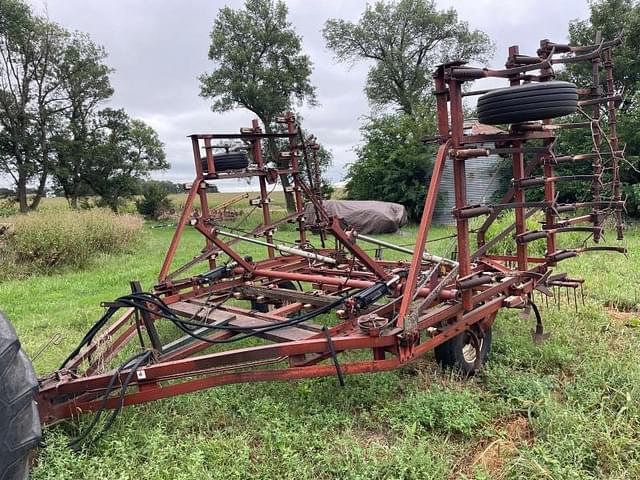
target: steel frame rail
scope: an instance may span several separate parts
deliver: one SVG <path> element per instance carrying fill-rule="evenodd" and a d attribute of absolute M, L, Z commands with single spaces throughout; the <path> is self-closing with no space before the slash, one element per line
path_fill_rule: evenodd
<path fill-rule="evenodd" d="M 42 423 L 49 424 L 89 411 L 141 403 L 227 384 L 282 380 L 376 372 L 397 368 L 470 328 L 480 337 L 491 326 L 500 308 L 526 308 L 534 290 L 548 291 L 550 269 L 559 261 L 593 249 L 623 251 L 623 247 L 589 247 L 557 251 L 556 235 L 568 231 L 589 231 L 599 240 L 603 224 L 601 204 L 611 204 L 619 236 L 623 235 L 618 163 L 621 157 L 616 131 L 611 49 L 620 43 L 619 38 L 607 43 L 597 39 L 593 46 L 577 47 L 542 41 L 536 57 L 521 55 L 517 46 L 510 47 L 505 70 L 471 69 L 459 61 L 439 66 L 434 73 L 439 145 L 411 260 L 391 261 L 375 260 L 357 244 L 357 232 L 326 212 L 318 195 L 319 185 L 307 184 L 301 176 L 300 159 L 309 167 L 318 147 L 304 135 L 291 112 L 276 120 L 285 127 L 278 133 L 263 133 L 257 121 L 239 133 L 190 135 L 196 174 L 153 290 L 175 313 L 201 322 L 200 339 L 188 336 L 163 345 L 155 329 L 161 312 L 127 309 L 59 370 L 40 379 L 38 406 Z M 504 134 L 468 135 L 463 132 L 463 97 L 486 92 L 482 90 L 462 92 L 464 83 L 486 77 L 503 78 L 511 85 L 553 79 L 553 64 L 587 60 L 593 64 L 594 80 L 589 99 L 605 98 L 610 129 L 607 136 L 594 105 L 591 121 L 567 128 L 594 128 L 595 153 L 594 176 L 601 176 L 605 156 L 612 165 L 612 196 L 606 199 L 603 184 L 593 181 L 594 201 L 576 207 L 594 207 L 588 216 L 558 219 L 554 165 L 556 132 L 549 119 L 537 124 L 515 125 Z M 456 213 L 476 208 L 467 204 L 465 160 L 488 154 L 487 149 L 471 148 L 478 142 L 496 142 L 496 150 L 512 158 L 513 184 L 496 209 L 488 205 L 473 212 L 489 215 L 477 232 L 478 251 L 471 253 L 469 216 L 456 214 L 457 260 L 444 262 L 426 253 L 429 230 L 445 163 L 453 162 Z M 266 241 L 266 258 L 257 261 L 243 256 L 234 244 L 243 242 L 242 234 L 227 242 L 207 196 L 206 180 L 257 176 L 260 192 L 253 204 L 262 211 L 262 224 L 254 231 Z M 277 256 L 273 247 L 275 228 L 283 222 L 272 218 L 268 187 L 281 175 L 290 175 L 296 210 L 287 217 L 297 224 L 299 237 L 292 255 Z M 213 140 L 243 140 L 256 166 L 239 171 L 216 172 Z M 514 211 L 515 223 L 496 236 L 499 240 L 513 234 L 518 240 L 515 255 L 488 255 L 492 242 L 485 239 L 487 230 L 502 210 Z M 336 314 L 339 322 L 329 328 L 307 322 L 268 331 L 262 329 L 290 321 L 292 315 L 315 311 L 343 296 L 344 304 Z M 142 348 L 149 348 L 144 341 L 145 331 L 153 352 L 152 361 L 134 371 L 129 364 L 116 371 L 106 369 L 137 337 Z M 170 274 L 184 230 L 191 224 L 204 238 L 204 251 Z M 213 272 L 222 253 L 235 262 L 224 275 L 211 280 L 204 274 L 174 279 L 203 260 Z M 288 160 L 288 167 L 271 168 L 263 159 L 264 142 L 285 139 L 288 149 L 280 160 Z M 523 182 L 541 165 L 543 169 L 544 202 L 527 202 Z M 228 342 L 248 331 L 256 333 L 258 340 L 276 342 L 229 349 L 209 341 Z M 542 233 L 527 230 L 526 219 L 542 205 L 546 217 Z M 533 238 L 545 238 L 548 254 L 543 258 L 529 257 L 526 243 Z M 382 289 L 388 300 L 359 301 L 353 289 Z M 304 198 L 312 203 L 318 217 L 315 226 L 306 224 Z M 296 292 L 283 287 L 285 281 L 304 282 L 313 291 Z M 321 233 L 322 249 L 313 249 L 307 237 L 308 230 Z M 596 96 L 600 67 L 605 68 L 606 91 Z M 252 303 L 250 309 L 222 303 L 229 298 Z M 363 328 L 366 319 L 381 321 L 381 328 Z M 583 220 L 594 224 L 592 228 L 568 227 Z M 321 257 L 335 259 L 335 266 L 313 261 Z M 335 238 L 335 248 L 324 248 L 325 237 Z M 310 182 L 319 182 L 318 171 L 307 172 Z M 257 311 L 255 305 L 273 305 L 272 311 Z M 524 153 L 535 153 L 535 158 L 525 166 Z M 305 258 L 294 254 L 302 249 L 314 253 Z M 348 356 L 344 353 L 371 351 L 369 360 L 360 353 Z M 610 145 L 610 152 L 599 152 L 603 143 Z M 567 284 L 582 285 L 578 279 Z M 223 325 L 225 329 L 204 328 Z"/>

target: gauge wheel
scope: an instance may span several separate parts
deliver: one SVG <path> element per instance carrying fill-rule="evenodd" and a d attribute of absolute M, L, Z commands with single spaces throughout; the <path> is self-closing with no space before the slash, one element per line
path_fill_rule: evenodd
<path fill-rule="evenodd" d="M 489 327 L 481 333 L 479 328 L 473 328 L 466 330 L 458 335 L 441 344 L 434 349 L 436 361 L 444 368 L 450 368 L 459 371 L 467 376 L 475 374 L 482 366 L 486 361 L 491 349 L 492 337 L 492 329 Z"/>
<path fill-rule="evenodd" d="M 214 165 L 216 172 L 221 172 L 229 170 L 239 170 L 247 168 L 249 161 L 246 152 L 240 151 L 233 151 L 235 152 L 230 152 L 214 154 L 213 157 Z M 208 166 L 206 157 L 202 159 L 202 167 L 204 172 L 208 173 Z"/>

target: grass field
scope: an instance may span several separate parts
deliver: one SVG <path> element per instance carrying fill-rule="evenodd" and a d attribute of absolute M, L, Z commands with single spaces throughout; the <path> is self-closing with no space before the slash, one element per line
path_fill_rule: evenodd
<path fill-rule="evenodd" d="M 478 376 L 466 381 L 437 368 L 431 354 L 411 366 L 389 373 L 347 377 L 345 388 L 338 387 L 336 378 L 228 386 L 125 409 L 105 437 L 75 453 L 64 445 L 88 423 L 88 418 L 46 429 L 33 472 L 34 479 L 272 479 L 385 478 L 446 479 L 451 478 L 640 479 L 640 330 L 637 326 L 640 300 L 640 230 L 631 227 L 626 240 L 630 256 L 596 253 L 562 262 L 560 270 L 587 278 L 585 305 L 576 312 L 573 305 L 542 305 L 543 317 L 552 336 L 543 346 L 534 346 L 529 335 L 534 319 L 523 319 L 514 311 L 501 312 L 495 327 L 493 348 L 489 362 Z M 142 241 L 126 254 L 99 256 L 87 270 L 0 283 L 0 306 L 14 323 L 27 353 L 33 356 L 42 351 L 33 362 L 39 375 L 55 369 L 101 313 L 99 303 L 127 292 L 129 280 L 139 279 L 146 288 L 152 285 L 172 234 L 172 228 L 153 228 L 148 223 Z M 199 235 L 188 230 L 177 261 L 189 259 L 201 247 Z M 406 228 L 403 234 L 383 236 L 400 244 L 411 244 L 416 228 Z M 451 251 L 450 239 L 429 246 L 434 253 L 445 254 Z M 438 227 L 430 233 L 432 239 L 450 234 L 452 230 Z M 57 332 L 64 336 L 59 344 L 43 347 Z M 278 235 L 290 240 L 295 232 L 284 228 Z"/>
<path fill-rule="evenodd" d="M 61 197 L 47 198 L 42 199 L 39 210 L 49 211 L 53 212 L 68 208 L 68 204 L 65 198 Z M 211 205 L 217 205 L 241 194 L 237 192 L 219 192 L 217 193 L 209 193 L 208 198 Z M 280 190 L 275 190 L 269 195 L 272 201 L 272 205 L 280 208 L 284 208 L 284 193 Z M 169 197 L 174 204 L 178 209 L 182 207 L 187 197 L 187 193 L 181 193 L 177 194 L 170 194 Z M 122 208 L 127 211 L 135 211 L 135 205 L 133 201 L 129 201 Z M 245 199 L 240 201 L 235 205 L 240 208 L 248 206 L 248 200 Z M 249 192 L 249 198 L 255 198 L 259 196 L 259 192 Z M 199 206 L 199 199 L 196 199 L 194 205 Z"/>

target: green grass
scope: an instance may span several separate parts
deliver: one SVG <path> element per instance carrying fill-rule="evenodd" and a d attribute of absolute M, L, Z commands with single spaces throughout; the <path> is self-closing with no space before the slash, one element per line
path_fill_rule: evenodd
<path fill-rule="evenodd" d="M 495 327 L 493 350 L 487 367 L 473 379 L 463 380 L 436 367 L 431 354 L 415 364 L 394 372 L 346 377 L 346 386 L 340 389 L 335 378 L 228 386 L 125 409 L 105 437 L 75 453 L 64 445 L 88 423 L 88 417 L 46 429 L 33 472 L 34 479 L 167 479 L 434 478 L 503 478 L 604 479 L 640 478 L 640 328 L 634 328 L 638 313 L 612 313 L 605 304 L 636 312 L 640 302 L 640 231 L 634 227 L 627 233 L 628 258 L 616 254 L 596 253 L 562 262 L 558 270 L 586 277 L 586 305 L 575 312 L 573 305 L 541 307 L 551 339 L 541 346 L 534 346 L 529 338 L 534 319 L 524 320 L 514 311 L 501 312 Z M 27 353 L 33 357 L 58 332 L 63 340 L 45 347 L 33 362 L 39 375 L 55 369 L 101 313 L 99 303 L 127 292 L 129 280 L 139 279 L 147 289 L 153 284 L 172 233 L 172 229 L 146 227 L 140 246 L 132 253 L 98 256 L 86 270 L 0 283 L 0 306 L 14 323 Z M 176 262 L 185 261 L 201 248 L 200 235 L 188 230 Z M 402 244 L 412 244 L 416 228 L 383 238 Z M 429 245 L 433 253 L 446 254 L 451 251 L 450 239 Z M 431 239 L 451 234 L 452 229 L 436 228 L 430 234 Z M 296 232 L 284 227 L 278 237 L 291 240 Z M 257 248 L 246 250 L 257 258 Z"/>

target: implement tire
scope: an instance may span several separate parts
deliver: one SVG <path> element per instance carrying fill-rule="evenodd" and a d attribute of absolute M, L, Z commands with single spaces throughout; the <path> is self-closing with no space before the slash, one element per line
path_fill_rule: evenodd
<path fill-rule="evenodd" d="M 491 349 L 492 337 L 491 326 L 484 331 L 479 339 L 479 348 L 473 347 L 472 336 L 477 333 L 473 330 L 467 330 L 439 345 L 434 350 L 436 361 L 444 368 L 449 368 L 460 371 L 463 375 L 468 376 L 474 375 L 486 361 Z"/>
<path fill-rule="evenodd" d="M 270 305 L 266 303 L 259 303 L 254 300 L 251 300 L 251 309 L 257 312 L 266 313 L 270 311 Z M 277 285 L 279 289 L 297 290 L 295 284 L 291 281 L 284 281 Z"/>
<path fill-rule="evenodd" d="M 30 360 L 21 348 L 15 329 L 0 311 L 0 406 L 1 410 L 0 415 L 0 480 L 20 480 L 27 479 L 29 474 L 29 454 L 39 442 L 41 437 L 41 430 L 38 412 L 34 397 L 38 390 L 38 382 Z"/>
<path fill-rule="evenodd" d="M 578 95 L 576 86 L 572 83 L 561 81 L 548 81 L 550 82 L 531 83 L 493 91 L 479 97 L 477 107 L 478 119 L 480 123 L 489 125 L 518 123 L 557 117 L 575 113 L 578 106 Z"/>
<path fill-rule="evenodd" d="M 214 165 L 216 172 L 221 172 L 229 170 L 238 170 L 247 168 L 249 161 L 246 152 L 238 151 L 222 153 L 213 155 Z M 204 173 L 208 171 L 208 167 L 206 158 L 203 158 L 202 163 Z"/>

